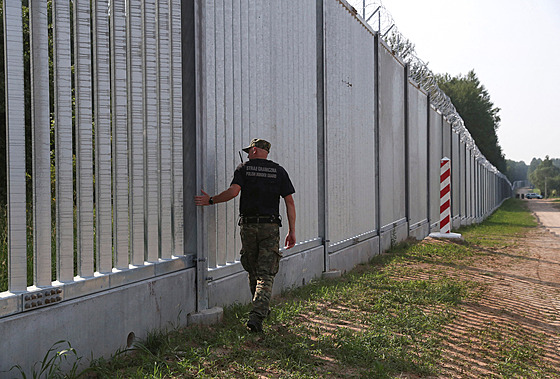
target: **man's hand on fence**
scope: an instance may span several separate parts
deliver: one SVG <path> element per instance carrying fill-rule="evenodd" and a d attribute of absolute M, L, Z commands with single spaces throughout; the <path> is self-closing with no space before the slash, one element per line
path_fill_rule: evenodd
<path fill-rule="evenodd" d="M 194 197 L 195 204 L 198 206 L 205 206 L 210 205 L 210 195 L 208 195 L 205 191 L 201 189 L 201 191 L 203 195 L 197 196 Z"/>

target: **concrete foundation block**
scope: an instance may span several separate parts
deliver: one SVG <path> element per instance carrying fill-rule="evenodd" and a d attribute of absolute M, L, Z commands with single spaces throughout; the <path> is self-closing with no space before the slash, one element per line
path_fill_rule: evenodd
<path fill-rule="evenodd" d="M 325 279 L 333 279 L 338 278 L 342 276 L 342 274 L 341 270 L 331 270 L 322 273 L 322 277 Z"/>
<path fill-rule="evenodd" d="M 208 286 L 209 307 L 221 307 L 235 303 L 244 304 L 251 303 L 252 297 L 249 286 L 248 275 L 244 270 L 240 272 L 236 273 L 217 280 L 211 281 Z"/>
<path fill-rule="evenodd" d="M 216 324 L 222 322 L 223 318 L 223 308 L 219 307 L 215 307 L 195 313 L 188 314 L 187 321 L 189 325 L 207 326 Z"/>
<path fill-rule="evenodd" d="M 415 238 L 417 240 L 421 240 L 425 238 L 429 233 L 429 226 L 428 222 L 423 224 L 417 226 L 417 227 L 409 229 L 409 237 Z"/>
<path fill-rule="evenodd" d="M 333 270 L 341 271 L 341 274 L 351 270 L 358 265 L 367 262 L 380 253 L 379 248 L 379 239 L 377 236 L 330 254 L 329 257 L 329 267 Z"/>

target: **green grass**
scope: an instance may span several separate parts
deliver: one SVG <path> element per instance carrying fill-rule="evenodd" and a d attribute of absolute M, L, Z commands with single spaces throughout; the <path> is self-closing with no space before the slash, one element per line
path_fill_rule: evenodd
<path fill-rule="evenodd" d="M 495 239 L 503 236 L 506 240 L 524 234 L 527 228 L 537 227 L 538 223 L 528 209 L 527 204 L 521 200 L 513 199 L 509 199 L 503 203 L 499 210 L 487 218 L 483 223 L 460 229 L 463 236 L 472 243 L 481 243 L 484 245 L 493 246 L 500 241 Z"/>
<path fill-rule="evenodd" d="M 532 333 L 522 328 L 518 325 L 507 325 L 499 324 L 493 321 L 488 321 L 482 329 L 472 331 L 469 346 L 472 351 L 476 351 L 481 355 L 480 359 L 488 363 L 502 378 L 543 378 L 558 377 L 559 371 L 550 367 L 543 363 L 544 350 L 541 346 L 546 342 L 546 335 L 539 333 Z"/>

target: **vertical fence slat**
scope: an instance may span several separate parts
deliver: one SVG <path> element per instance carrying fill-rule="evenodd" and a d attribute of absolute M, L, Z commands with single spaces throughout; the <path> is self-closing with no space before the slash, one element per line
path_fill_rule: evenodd
<path fill-rule="evenodd" d="M 216 154 L 215 143 L 217 117 L 216 76 L 216 55 L 215 30 L 212 26 L 215 18 L 215 9 L 216 5 L 214 0 L 208 0 L 205 4 L 204 12 L 207 22 L 205 32 L 207 37 L 205 41 L 205 67 L 202 75 L 206 77 L 205 95 L 204 103 L 205 121 L 205 127 L 203 133 L 203 145 L 205 148 L 203 162 L 205 175 L 210 175 L 204 177 L 204 184 L 209 194 L 213 194 L 217 193 L 216 182 L 214 173 L 216 165 L 215 158 Z M 216 261 L 216 207 L 212 207 L 205 212 L 205 223 L 207 227 L 205 231 L 207 238 L 208 263 L 209 267 L 215 267 Z"/>
<path fill-rule="evenodd" d="M 249 0 L 239 0 L 239 22 L 240 26 L 239 35 L 240 42 L 239 65 L 239 96 L 236 96 L 236 100 L 239 102 L 238 111 L 239 115 L 238 146 L 246 146 L 250 140 L 248 128 L 250 118 L 249 111 L 250 107 L 249 94 L 250 87 L 249 62 L 250 47 L 249 34 Z M 236 254 L 237 258 L 240 252 L 241 244 L 239 233 L 239 226 L 237 226 L 235 232 L 237 245 Z M 240 199 L 235 199 L 235 210 L 239 209 L 239 203 Z"/>
<path fill-rule="evenodd" d="M 110 18 L 111 22 L 111 36 L 112 104 L 112 135 L 113 151 L 112 155 L 113 171 L 113 242 L 115 261 L 114 266 L 119 269 L 128 268 L 129 263 L 128 250 L 128 158 L 127 113 L 128 107 L 127 100 L 126 55 L 126 13 L 125 0 L 111 0 L 110 4 L 111 8 Z"/>
<path fill-rule="evenodd" d="M 96 218 L 96 246 L 97 268 L 98 272 L 110 272 L 112 268 L 112 200 L 111 177 L 111 108 L 109 34 L 109 0 L 99 0 L 93 2 L 94 44 L 94 75 L 95 109 L 95 182 L 96 202 L 95 206 Z"/>
<path fill-rule="evenodd" d="M 8 290 L 12 292 L 25 291 L 27 286 L 26 251 L 26 203 L 25 180 L 25 133 L 24 106 L 23 40 L 22 27 L 22 10 L 21 3 L 4 1 L 4 33 L 5 59 L 6 121 L 7 160 L 8 244 Z"/>
<path fill-rule="evenodd" d="M 158 1 L 157 13 L 158 25 L 157 33 L 158 35 L 158 53 L 157 57 L 158 61 L 158 84 L 159 106 L 159 167 L 160 205 L 160 222 L 159 227 L 161 258 L 167 259 L 172 257 L 171 200 L 171 170 L 172 166 L 171 151 L 171 89 L 170 85 L 171 81 L 170 60 L 169 9 L 169 1 Z"/>
<path fill-rule="evenodd" d="M 234 65 L 233 56 L 233 4 L 232 0 L 224 2 L 224 63 L 225 100 L 224 108 L 225 130 L 224 147 L 225 156 L 224 160 L 225 164 L 223 188 L 228 188 L 235 167 L 234 164 L 240 161 L 235 159 L 234 146 L 234 134 L 235 126 L 233 118 L 234 110 L 234 102 L 233 89 L 234 85 L 233 70 Z M 234 202 L 227 202 L 225 209 L 225 219 L 224 217 L 227 239 L 221 264 L 234 261 L 234 251 L 235 241 L 234 237 L 235 229 L 235 215 L 237 211 Z"/>
<path fill-rule="evenodd" d="M 159 236 L 158 232 L 159 224 L 159 206 L 158 161 L 159 147 L 158 134 L 159 122 L 157 113 L 158 109 L 157 82 L 157 52 L 156 45 L 157 41 L 156 28 L 156 10 L 157 3 L 153 0 L 144 0 L 144 17 L 143 21 L 144 39 L 144 85 L 145 97 L 144 101 L 145 107 L 145 136 L 146 140 L 145 153 L 145 176 L 146 180 L 145 185 L 146 213 L 145 217 L 148 261 L 154 262 L 158 260 L 159 254 Z"/>
<path fill-rule="evenodd" d="M 34 263 L 34 285 L 39 286 L 46 286 L 51 284 L 51 229 L 52 225 L 51 212 L 50 132 L 49 74 L 47 0 L 30 1 L 31 67 L 31 89 L 33 148 L 33 241 Z"/>
<path fill-rule="evenodd" d="M 77 244 L 78 276 L 92 276 L 94 271 L 94 264 L 93 255 L 94 242 L 93 187 L 93 150 L 92 127 L 92 92 L 91 77 L 92 73 L 91 60 L 91 23 L 90 0 L 74 0 L 74 41 L 75 105 L 75 134 L 77 139 L 76 146 L 76 186 L 77 208 Z"/>
<path fill-rule="evenodd" d="M 129 131 L 130 139 L 129 156 L 130 178 L 129 183 L 130 219 L 130 239 L 131 261 L 132 265 L 143 265 L 145 258 L 144 225 L 144 100 L 143 61 L 142 6 L 141 2 L 134 2 L 128 1 L 128 65 L 129 107 Z"/>
<path fill-rule="evenodd" d="M 233 71 L 232 76 L 233 84 L 233 106 L 232 113 L 233 135 L 233 155 L 232 173 L 240 162 L 239 156 L 237 152 L 243 145 L 241 133 L 243 127 L 241 119 L 242 103 L 241 85 L 242 81 L 241 72 L 242 63 L 241 58 L 241 48 L 242 44 L 241 35 L 241 0 L 234 0 L 232 7 L 232 37 L 233 41 L 232 52 Z M 239 255 L 240 247 L 240 239 L 237 225 L 235 222 L 231 225 L 234 227 L 232 248 L 228 257 L 228 261 L 234 262 Z M 239 207 L 239 199 L 235 198 L 231 205 L 234 213 L 238 211 Z"/>
<path fill-rule="evenodd" d="M 56 184 L 56 226 L 57 248 L 57 279 L 63 282 L 72 280 L 74 275 L 73 238 L 74 225 L 73 220 L 73 194 L 72 107 L 71 70 L 70 21 L 70 9 L 68 0 L 53 1 L 54 53 L 55 124 L 56 140 L 55 144 Z"/>
<path fill-rule="evenodd" d="M 182 80 L 181 41 L 181 4 L 180 0 L 171 0 L 170 18 L 171 40 L 171 64 L 172 118 L 172 155 L 173 165 L 172 169 L 173 185 L 173 203 L 172 214 L 173 221 L 172 225 L 173 235 L 173 255 L 184 255 L 183 226 L 183 147 L 182 138 L 183 140 L 182 126 Z"/>
<path fill-rule="evenodd" d="M 215 36 L 215 94 L 216 114 L 215 125 L 208 125 L 215 128 L 215 132 L 213 144 L 215 153 L 212 158 L 215 162 L 214 170 L 210 171 L 215 178 L 216 188 L 214 193 L 219 193 L 223 187 L 225 179 L 225 168 L 226 164 L 225 149 L 225 105 L 226 101 L 225 92 L 225 64 L 224 59 L 225 55 L 224 10 L 224 0 L 215 0 L 214 24 L 216 29 Z M 216 264 L 220 265 L 224 263 L 224 258 L 226 251 L 227 230 L 226 219 L 226 214 L 227 204 L 223 204 L 222 206 L 214 207 L 216 220 L 216 235 L 217 241 L 214 253 L 216 256 Z"/>

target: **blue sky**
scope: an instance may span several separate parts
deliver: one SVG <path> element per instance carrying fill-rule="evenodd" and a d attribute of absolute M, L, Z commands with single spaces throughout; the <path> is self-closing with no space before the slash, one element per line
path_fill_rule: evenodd
<path fill-rule="evenodd" d="M 500 108 L 501 123 L 498 132 L 499 142 L 507 159 L 529 163 L 533 157 L 543 158 L 547 155 L 560 159 L 560 1 L 556 0 L 421 0 L 384 0 L 382 4 L 392 16 L 400 32 L 414 44 L 417 55 L 435 73 L 464 74 L 473 69 L 488 91 L 495 106 Z M 361 14 L 362 0 L 350 0 Z M 380 4 L 380 0 L 367 0 L 366 3 Z"/>

